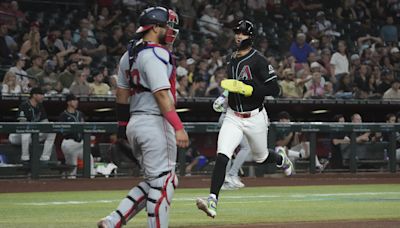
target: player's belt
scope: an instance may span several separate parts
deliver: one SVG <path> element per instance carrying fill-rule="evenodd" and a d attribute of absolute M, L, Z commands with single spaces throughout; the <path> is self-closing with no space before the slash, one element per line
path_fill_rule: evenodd
<path fill-rule="evenodd" d="M 234 114 L 239 117 L 244 118 L 248 118 L 254 116 L 263 110 L 264 107 L 262 106 L 258 108 L 248 112 L 238 112 L 234 111 Z"/>

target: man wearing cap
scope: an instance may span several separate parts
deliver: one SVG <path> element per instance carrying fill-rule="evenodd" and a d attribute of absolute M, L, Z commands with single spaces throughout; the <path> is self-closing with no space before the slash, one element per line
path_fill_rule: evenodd
<path fill-rule="evenodd" d="M 17 120 L 21 122 L 48 122 L 47 115 L 45 110 L 42 104 L 44 97 L 43 93 L 41 89 L 36 87 L 31 90 L 29 99 L 23 102 L 19 107 L 18 111 Z M 13 144 L 21 144 L 22 148 L 21 161 L 24 162 L 28 162 L 30 159 L 29 149 L 29 145 L 31 141 L 31 134 L 10 134 L 9 141 Z M 51 154 L 56 134 L 54 133 L 39 133 L 39 141 L 44 141 L 44 148 L 42 154 L 40 158 L 41 161 L 49 161 Z"/>
<path fill-rule="evenodd" d="M 66 164 L 74 166 L 73 170 L 68 174 L 67 178 L 74 179 L 76 178 L 77 168 L 77 159 L 83 159 L 83 138 L 82 133 L 64 133 L 61 148 L 64 154 Z M 59 116 L 59 122 L 84 122 L 84 114 L 78 110 L 77 110 L 79 102 L 77 98 L 72 94 L 68 94 L 66 97 L 67 108 Z M 94 167 L 93 158 L 90 154 L 91 176 L 96 174 Z"/>
<path fill-rule="evenodd" d="M 68 61 L 66 65 L 66 69 L 60 74 L 59 79 L 64 89 L 65 88 L 69 89 L 71 85 L 75 78 L 75 74 L 78 69 L 77 63 L 72 61 Z"/>

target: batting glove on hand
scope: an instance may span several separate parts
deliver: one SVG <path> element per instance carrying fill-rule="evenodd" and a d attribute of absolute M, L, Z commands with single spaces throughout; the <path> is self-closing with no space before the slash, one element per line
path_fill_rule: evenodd
<path fill-rule="evenodd" d="M 224 105 L 225 101 L 225 97 L 221 96 L 217 98 L 213 103 L 213 109 L 217 112 L 224 112 L 225 110 Z"/>
<path fill-rule="evenodd" d="M 251 96 L 253 91 L 253 87 L 242 82 L 238 80 L 232 79 L 226 79 L 221 81 L 221 87 L 229 91 L 229 92 L 242 94 L 245 96 Z"/>

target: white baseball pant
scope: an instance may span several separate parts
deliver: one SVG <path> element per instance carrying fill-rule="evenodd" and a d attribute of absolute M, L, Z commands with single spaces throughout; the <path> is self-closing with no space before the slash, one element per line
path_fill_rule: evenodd
<path fill-rule="evenodd" d="M 64 154 L 65 160 L 67 165 L 71 165 L 75 166 L 69 174 L 69 176 L 75 177 L 77 172 L 77 160 L 79 159 L 83 159 L 83 141 L 79 142 L 74 141 L 76 140 L 70 139 L 64 139 L 61 144 L 61 148 Z M 90 162 L 91 174 L 92 176 L 96 174 L 96 172 L 94 168 L 94 164 L 93 157 L 94 156 L 90 155 Z"/>
<path fill-rule="evenodd" d="M 230 159 L 235 149 L 241 142 L 243 137 L 246 137 L 250 146 L 251 151 L 252 155 L 254 161 L 261 163 L 265 161 L 269 154 L 267 144 L 267 137 L 268 127 L 269 123 L 267 114 L 265 108 L 260 111 L 256 109 L 250 112 L 250 117 L 246 118 L 240 117 L 230 108 L 228 109 L 218 136 L 218 146 L 217 153 L 225 154 Z"/>
<path fill-rule="evenodd" d="M 21 145 L 21 159 L 22 161 L 26 161 L 30 160 L 29 147 L 30 144 L 32 140 L 31 138 L 31 134 L 27 133 L 29 134 L 10 134 L 9 136 L 9 140 L 11 144 L 17 145 Z M 39 133 L 39 141 L 42 142 L 44 141 L 44 146 L 42 154 L 40 158 L 40 160 L 45 161 L 51 160 L 50 159 L 56 135 L 55 133 Z"/>

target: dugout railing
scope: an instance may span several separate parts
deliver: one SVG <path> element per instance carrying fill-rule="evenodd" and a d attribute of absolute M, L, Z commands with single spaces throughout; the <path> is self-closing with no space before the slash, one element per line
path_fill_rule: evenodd
<path fill-rule="evenodd" d="M 305 122 L 287 123 L 271 122 L 269 130 L 269 147 L 273 149 L 277 131 L 290 132 L 301 132 L 309 134 L 310 146 L 310 158 L 315 157 L 316 151 L 316 139 L 317 133 L 329 133 L 346 132 L 350 133 L 350 144 L 349 169 L 351 173 L 357 173 L 356 145 L 356 134 L 362 132 L 384 132 L 389 133 L 390 137 L 388 149 L 389 167 L 390 172 L 395 173 L 397 164 L 396 159 L 396 132 L 400 132 L 400 124 L 376 123 L 364 123 L 360 124 L 344 123 L 320 122 Z M 62 122 L 36 123 L 2 122 L 0 125 L 0 134 L 19 133 L 30 133 L 32 136 L 32 148 L 30 164 L 31 170 L 31 175 L 33 179 L 38 179 L 40 175 L 40 166 L 39 133 L 60 133 L 79 132 L 83 134 L 84 155 L 83 158 L 84 165 L 83 176 L 90 179 L 90 165 L 88 161 L 90 160 L 90 137 L 92 134 L 107 133 L 113 133 L 117 132 L 117 123 L 109 122 L 66 123 Z M 219 125 L 215 122 L 184 122 L 185 129 L 189 133 L 217 133 L 219 130 Z M 180 175 L 185 175 L 185 150 L 179 150 L 178 153 L 180 163 L 179 168 Z M 316 173 L 315 163 L 315 159 L 309 159 L 309 170 L 312 174 Z"/>

